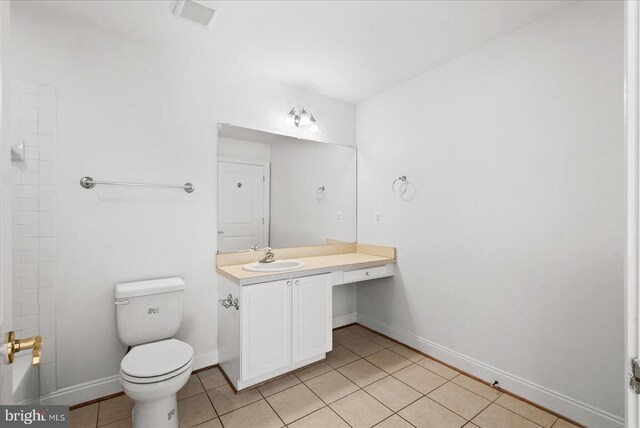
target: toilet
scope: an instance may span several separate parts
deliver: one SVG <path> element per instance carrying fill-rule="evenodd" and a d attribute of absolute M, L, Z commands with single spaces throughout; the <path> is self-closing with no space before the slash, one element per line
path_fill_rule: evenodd
<path fill-rule="evenodd" d="M 121 342 L 131 347 L 120 363 L 120 382 L 126 395 L 135 401 L 132 417 L 134 428 L 177 428 L 179 424 L 177 404 L 177 393 L 187 382 L 192 372 L 193 358 L 193 348 L 188 344 L 173 338 L 181 326 L 183 309 L 183 293 L 186 285 L 180 277 L 168 278 L 117 284 L 115 291 L 117 330 Z"/>

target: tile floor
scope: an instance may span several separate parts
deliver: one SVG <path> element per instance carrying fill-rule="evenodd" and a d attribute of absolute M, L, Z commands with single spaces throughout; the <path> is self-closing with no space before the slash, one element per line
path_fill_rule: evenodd
<path fill-rule="evenodd" d="M 452 369 L 357 325 L 334 330 L 334 347 L 325 360 L 235 395 L 217 367 L 193 374 L 178 396 L 180 427 L 224 428 L 276 428 L 286 426 L 294 428 L 339 428 L 344 427 L 363 428 L 375 426 L 379 428 L 442 428 L 457 427 L 478 428 L 569 428 L 575 425 L 508 395 L 499 392 Z M 131 426 L 132 401 L 124 395 L 73 410 L 71 414 L 71 427 L 86 428 L 90 427 L 123 428 Z"/>

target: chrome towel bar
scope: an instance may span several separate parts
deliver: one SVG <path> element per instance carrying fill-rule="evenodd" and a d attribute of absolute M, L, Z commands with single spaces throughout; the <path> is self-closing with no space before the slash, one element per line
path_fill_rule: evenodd
<path fill-rule="evenodd" d="M 182 185 L 152 184 L 153 183 L 133 183 L 125 182 L 103 181 L 96 181 L 91 177 L 87 176 L 80 179 L 80 184 L 83 188 L 87 189 L 91 189 L 97 185 L 99 185 L 133 186 L 148 187 L 176 188 L 183 189 L 186 193 L 191 193 L 195 190 L 195 186 L 191 183 L 186 183 Z"/>

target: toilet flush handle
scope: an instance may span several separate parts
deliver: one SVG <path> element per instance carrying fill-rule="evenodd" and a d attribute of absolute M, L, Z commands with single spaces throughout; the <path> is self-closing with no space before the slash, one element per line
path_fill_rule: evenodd
<path fill-rule="evenodd" d="M 129 301 L 125 299 L 121 300 L 117 300 L 115 301 L 115 305 L 125 305 L 129 304 Z"/>

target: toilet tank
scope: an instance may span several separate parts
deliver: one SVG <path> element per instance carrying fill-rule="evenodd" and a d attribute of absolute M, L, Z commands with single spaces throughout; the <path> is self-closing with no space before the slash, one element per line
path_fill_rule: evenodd
<path fill-rule="evenodd" d="M 131 346 L 173 337 L 178 331 L 181 325 L 183 310 L 183 292 L 186 284 L 180 277 L 167 278 L 116 284 L 115 288 L 117 332 L 122 343 Z"/>

